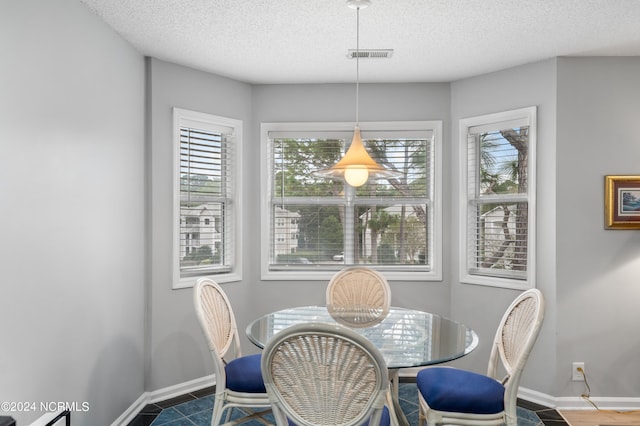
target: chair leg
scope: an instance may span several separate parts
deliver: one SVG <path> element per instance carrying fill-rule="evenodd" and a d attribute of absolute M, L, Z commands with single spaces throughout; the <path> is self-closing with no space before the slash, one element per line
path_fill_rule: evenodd
<path fill-rule="evenodd" d="M 389 390 L 387 393 L 387 404 L 391 417 L 391 426 L 409 426 L 409 423 L 405 415 L 402 411 L 399 400 L 399 369 L 391 369 L 388 371 L 389 377 Z"/>
<path fill-rule="evenodd" d="M 506 426 L 517 426 L 518 422 L 517 421 L 517 415 L 510 415 L 509 413 L 505 413 L 505 422 Z"/>
<path fill-rule="evenodd" d="M 223 405 L 223 401 L 214 401 L 214 404 L 212 416 L 212 420 L 211 425 L 214 426 L 218 426 L 221 424 L 222 416 L 224 409 Z"/>
<path fill-rule="evenodd" d="M 229 423 L 233 409 L 233 407 L 227 407 L 225 420 L 225 424 Z"/>
<path fill-rule="evenodd" d="M 389 378 L 390 388 L 392 393 L 392 397 L 396 399 L 398 398 L 399 394 L 399 369 L 390 369 L 389 372 Z"/>
<path fill-rule="evenodd" d="M 418 413 L 418 426 L 423 426 L 426 419 L 426 414 L 424 411 L 423 404 L 422 404 L 420 392 L 418 390 L 418 404 L 419 408 Z"/>
<path fill-rule="evenodd" d="M 256 421 L 266 426 L 276 426 L 262 416 L 269 413 L 273 411 L 269 409 L 257 412 L 249 407 L 241 407 L 227 406 L 226 409 L 227 413 L 225 417 L 225 422 L 216 426 L 234 426 L 243 424 L 251 421 L 255 422 Z M 240 410 L 244 415 L 234 420 L 231 420 L 231 414 L 234 409 Z"/>
<path fill-rule="evenodd" d="M 392 394 L 391 393 L 391 388 L 387 394 L 387 407 L 389 411 L 390 418 L 390 422 L 391 426 L 399 426 L 398 416 L 396 412 L 395 406 Z"/>

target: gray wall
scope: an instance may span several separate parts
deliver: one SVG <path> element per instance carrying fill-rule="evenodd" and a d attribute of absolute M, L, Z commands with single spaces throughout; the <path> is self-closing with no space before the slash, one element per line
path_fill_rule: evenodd
<path fill-rule="evenodd" d="M 324 303 L 325 282 L 260 281 L 260 246 L 256 243 L 260 235 L 260 144 L 259 135 L 260 123 L 266 121 L 353 121 L 355 112 L 354 85 L 275 85 L 253 86 L 154 59 L 149 62 L 151 79 L 150 91 L 152 156 L 152 274 L 150 299 L 151 366 L 147 374 L 147 389 L 156 390 L 212 373 L 211 361 L 194 314 L 191 289 L 171 290 L 171 238 L 172 168 L 171 157 L 172 131 L 171 110 L 172 106 L 244 120 L 243 180 L 243 240 L 241 245 L 244 266 L 242 282 L 222 284 L 233 305 L 242 339 L 243 351 L 247 353 L 258 351 L 244 336 L 244 330 L 250 321 L 267 312 L 291 306 Z M 446 139 L 449 125 L 449 84 L 402 84 L 398 85 L 361 85 L 361 121 L 382 120 L 414 120 L 443 119 Z M 449 312 L 449 287 L 444 283 L 395 283 L 393 300 L 395 304 L 423 309 L 445 314 Z M 448 183 L 444 181 L 445 194 L 451 193 Z M 448 158 L 449 146 L 444 146 L 444 157 Z"/>
<path fill-rule="evenodd" d="M 604 230 L 604 175 L 640 175 L 640 133 L 637 126 L 640 121 L 640 57 L 628 58 L 562 58 L 558 60 L 557 183 L 557 337 L 558 374 L 556 389 L 558 395 L 576 395 L 584 389 L 564 380 L 572 361 L 584 361 L 593 395 L 612 397 L 638 397 L 640 390 L 640 369 L 638 365 L 640 342 L 638 337 L 640 288 L 637 277 L 640 266 L 640 230 Z"/>
<path fill-rule="evenodd" d="M 150 58 L 147 62 L 149 81 L 148 105 L 151 152 L 151 168 L 150 191 L 152 196 L 151 207 L 151 280 L 148 297 L 150 363 L 147 367 L 147 390 L 155 390 L 212 374 L 212 363 L 193 310 L 193 295 L 191 289 L 172 290 L 172 271 L 171 266 L 172 246 L 173 160 L 173 121 L 172 108 L 177 107 L 242 120 L 244 137 L 251 141 L 251 86 L 221 77 Z M 248 302 L 252 297 L 246 286 L 241 283 L 225 285 L 225 290 L 233 304 L 237 316 L 241 318 L 248 309 Z M 245 216 L 245 223 L 252 218 Z"/>
<path fill-rule="evenodd" d="M 555 175 L 556 161 L 556 60 L 548 60 L 452 83 L 453 158 L 458 158 L 460 151 L 458 119 L 531 106 L 537 106 L 537 253 L 536 286 L 544 293 L 547 307 L 542 331 L 523 375 L 522 386 L 555 396 L 553 385 L 555 377 L 556 289 L 555 269 L 556 221 Z M 502 314 L 518 292 L 510 290 L 459 283 L 457 265 L 454 261 L 451 307 L 452 316 L 474 328 L 481 337 L 479 347 L 474 354 L 459 361 L 460 365 L 482 372 L 486 371 L 492 338 Z M 459 186 L 459 163 L 455 160 L 451 165 L 451 174 L 456 194 Z M 452 236 L 454 249 L 449 255 L 454 259 L 458 259 L 459 239 L 458 228 L 454 226 Z M 455 222 L 460 220 L 458 199 L 454 198 L 451 208 Z"/>
<path fill-rule="evenodd" d="M 544 292 L 547 303 L 545 325 L 525 371 L 522 384 L 528 388 L 557 397 L 579 397 L 585 390 L 584 384 L 570 380 L 572 361 L 584 361 L 593 397 L 637 397 L 640 370 L 636 368 L 640 342 L 635 336 L 640 317 L 636 302 L 640 297 L 640 287 L 634 284 L 636 272 L 640 267 L 640 232 L 604 230 L 604 176 L 611 174 L 639 174 L 640 140 L 636 129 L 640 112 L 640 58 L 558 58 L 452 83 L 452 121 L 465 117 L 532 105 L 538 106 L 537 269 L 537 286 Z M 452 316 L 469 324 L 485 335 L 494 328 L 502 309 L 513 296 L 513 291 L 485 288 L 457 283 L 457 277 L 452 287 L 451 304 Z M 477 369 L 482 367 L 467 357 L 459 362 Z M 481 344 L 479 350 L 484 360 L 490 348 Z M 458 128 L 453 126 L 453 141 L 457 140 Z M 457 216 L 457 205 L 454 200 L 453 211 Z M 454 142 L 453 157 L 458 155 Z"/>
<path fill-rule="evenodd" d="M 459 283 L 458 275 L 458 183 L 459 166 L 458 119 L 533 105 L 538 107 L 537 188 L 537 287 L 543 291 L 547 304 L 545 323 L 522 380 L 525 387 L 554 397 L 578 397 L 584 390 L 583 384 L 570 381 L 571 361 L 584 361 L 596 396 L 636 396 L 639 371 L 633 367 L 639 344 L 632 328 L 640 315 L 634 305 L 640 290 L 631 284 L 639 245 L 636 231 L 603 231 L 603 175 L 618 173 L 634 173 L 639 146 L 634 126 L 639 115 L 638 58 L 564 58 L 539 62 L 448 84 L 361 85 L 361 121 L 443 119 L 444 128 L 443 148 L 444 238 L 444 282 L 415 283 L 393 282 L 393 303 L 433 311 L 461 320 L 476 329 L 481 337 L 480 347 L 471 355 L 453 363 L 482 372 L 486 367 L 491 337 L 504 310 L 518 292 Z M 154 132 L 169 125 L 169 107 L 173 105 L 239 118 L 245 121 L 244 196 L 243 282 L 224 285 L 235 307 L 240 331 L 255 317 L 272 310 L 294 305 L 323 302 L 325 286 L 323 282 L 280 282 L 260 280 L 259 247 L 253 243 L 259 236 L 259 126 L 262 121 L 353 121 L 354 97 L 352 85 L 278 85 L 250 86 L 154 60 L 154 97 L 163 98 L 161 114 L 154 110 Z M 154 135 L 154 184 L 154 230 L 154 273 L 152 298 L 153 328 L 152 366 L 147 389 L 156 389 L 211 373 L 209 359 L 192 314 L 190 290 L 170 290 L 168 269 L 170 246 L 168 224 L 170 186 L 168 153 L 158 154 L 156 145 L 163 137 L 169 144 L 169 135 Z M 243 339 L 245 353 L 256 350 Z M 211 104 L 203 103 L 202 98 L 211 95 Z"/>
<path fill-rule="evenodd" d="M 529 389 L 558 397 L 578 397 L 584 390 L 583 384 L 570 381 L 571 361 L 584 361 L 596 396 L 636 396 L 639 371 L 633 367 L 639 341 L 632 338 L 639 314 L 634 304 L 640 291 L 632 283 L 639 237 L 636 231 L 603 231 L 603 175 L 618 173 L 634 173 L 639 146 L 634 126 L 639 115 L 638 58 L 563 58 L 539 62 L 448 84 L 415 84 L 361 85 L 361 121 L 443 119 L 444 128 L 443 148 L 444 238 L 445 260 L 443 282 L 417 283 L 393 282 L 393 303 L 437 312 L 463 321 L 476 329 L 482 338 L 479 349 L 454 364 L 482 372 L 486 367 L 490 341 L 500 317 L 515 295 L 515 291 L 459 283 L 457 266 L 458 246 L 458 119 L 467 117 L 535 105 L 538 109 L 537 186 L 537 287 L 544 292 L 547 304 L 545 323 L 521 383 Z M 235 307 L 240 331 L 255 317 L 272 310 L 294 305 L 323 302 L 325 286 L 323 282 L 261 282 L 259 270 L 259 246 L 253 243 L 259 235 L 259 124 L 268 121 L 353 121 L 354 98 L 353 85 L 280 85 L 250 86 L 154 60 L 153 97 L 163 98 L 160 116 L 154 109 L 154 133 L 169 126 L 169 107 L 173 105 L 239 118 L 245 121 L 243 255 L 245 263 L 242 282 L 224 285 Z M 170 254 L 168 215 L 170 187 L 167 152 L 157 153 L 159 141 L 169 145 L 169 135 L 154 134 L 154 185 L 154 234 L 152 314 L 152 366 L 147 389 L 156 389 L 211 373 L 210 362 L 191 311 L 191 290 L 170 290 L 167 266 Z M 243 339 L 244 352 L 256 350 Z M 212 103 L 202 101 L 209 95 Z"/>
<path fill-rule="evenodd" d="M 321 85 L 265 85 L 255 87 L 253 93 L 254 112 L 253 117 L 254 134 L 258 134 L 260 122 L 313 121 L 335 121 L 352 122 L 355 118 L 355 86 L 351 84 L 325 84 Z M 448 84 L 360 84 L 360 121 L 423 120 L 443 120 L 443 160 L 445 164 L 450 161 L 449 132 L 450 91 Z M 326 282 L 260 281 L 260 255 L 258 245 L 246 242 L 245 251 L 246 260 L 244 285 L 250 286 L 252 309 L 239 321 L 245 325 L 257 316 L 278 309 L 300 305 L 325 303 Z M 448 281 L 449 258 L 444 258 L 444 281 L 432 282 L 392 282 L 392 304 L 431 311 L 444 315 L 449 315 L 449 290 Z M 246 214 L 250 215 L 251 229 L 246 236 L 252 238 L 259 237 L 260 210 L 259 177 L 257 172 L 250 176 L 246 173 L 248 182 L 244 187 L 249 191 Z M 258 154 L 260 142 L 257 138 L 249 143 L 253 148 L 248 149 L 247 164 L 250 170 L 259 170 L 260 166 Z M 448 203 L 451 187 L 447 179 L 443 179 L 443 197 Z M 452 225 L 445 212 L 443 219 L 445 230 Z M 445 236 L 444 247 L 447 252 L 449 242 Z"/>
<path fill-rule="evenodd" d="M 2 64 L 0 78 L 0 239 L 0 261 L 2 300 L 0 311 L 2 346 L 0 353 L 0 401 L 65 402 L 89 402 L 89 413 L 73 412 L 73 425 L 109 425 L 144 392 L 144 267 L 145 263 L 144 156 L 144 59 L 77 0 L 12 0 L 0 2 L 0 48 Z M 8 413 L 24 426 L 44 414 L 38 409 L 34 412 Z"/>
<path fill-rule="evenodd" d="M 256 316 L 278 308 L 324 301 L 324 282 L 260 281 L 258 237 L 260 233 L 259 128 L 262 121 L 352 121 L 354 117 L 354 85 L 276 85 L 254 86 L 153 59 L 147 60 L 147 85 L 143 58 L 76 0 L 14 0 L 0 3 L 0 49 L 5 55 L 0 86 L 0 195 L 0 218 L 3 305 L 0 315 L 5 347 L 0 353 L 0 401 L 88 401 L 90 413 L 74 413 L 74 425 L 110 424 L 142 394 L 211 374 L 211 362 L 193 312 L 191 289 L 171 290 L 171 107 L 175 106 L 244 120 L 243 281 L 223 285 L 235 307 L 240 331 Z M 569 382 L 570 361 L 584 361 L 595 395 L 618 397 L 637 395 L 640 372 L 635 366 L 639 345 L 634 326 L 640 322 L 640 311 L 635 307 L 640 291 L 633 278 L 640 265 L 640 232 L 603 230 L 603 177 L 607 174 L 636 174 L 640 143 L 635 125 L 640 114 L 640 60 L 636 58 L 564 58 L 536 63 L 448 84 L 415 84 L 361 85 L 360 120 L 443 120 L 444 270 L 443 282 L 393 282 L 393 304 L 437 312 L 466 322 L 480 333 L 482 345 L 471 355 L 454 363 L 480 371 L 485 370 L 490 340 L 501 314 L 517 292 L 459 283 L 457 267 L 458 239 L 458 119 L 465 117 L 533 105 L 538 106 L 537 283 L 548 299 L 545 325 L 524 376 L 523 386 L 554 396 L 579 396 L 583 385 Z M 24 425 L 42 413 L 11 413 Z M 243 338 L 244 352 L 257 351 Z"/>

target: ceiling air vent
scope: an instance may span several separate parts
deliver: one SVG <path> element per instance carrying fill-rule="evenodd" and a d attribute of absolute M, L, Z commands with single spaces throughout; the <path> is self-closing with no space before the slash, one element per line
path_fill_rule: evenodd
<path fill-rule="evenodd" d="M 361 58 L 390 58 L 393 54 L 393 49 L 360 49 L 358 52 L 354 49 L 349 49 L 347 56 L 348 58 L 353 59 L 357 57 Z"/>

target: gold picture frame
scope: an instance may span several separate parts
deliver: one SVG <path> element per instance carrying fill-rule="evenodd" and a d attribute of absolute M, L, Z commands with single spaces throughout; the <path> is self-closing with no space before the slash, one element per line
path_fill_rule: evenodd
<path fill-rule="evenodd" d="M 640 176 L 630 175 L 607 175 L 605 179 L 605 229 L 640 229 Z"/>

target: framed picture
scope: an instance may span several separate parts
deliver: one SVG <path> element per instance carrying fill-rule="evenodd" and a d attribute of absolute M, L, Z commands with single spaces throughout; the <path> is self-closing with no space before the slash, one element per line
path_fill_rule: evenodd
<path fill-rule="evenodd" d="M 605 176 L 605 225 L 606 229 L 640 229 L 640 176 L 625 176 Z"/>

